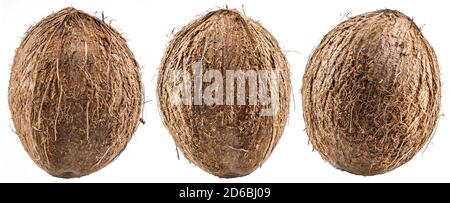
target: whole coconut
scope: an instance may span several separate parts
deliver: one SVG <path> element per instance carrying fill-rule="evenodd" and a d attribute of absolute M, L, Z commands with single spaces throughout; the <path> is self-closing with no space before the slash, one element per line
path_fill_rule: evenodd
<path fill-rule="evenodd" d="M 341 23 L 325 36 L 310 59 L 303 80 L 302 92 L 303 113 L 307 129 L 307 133 L 313 146 L 324 159 L 339 169 L 365 176 L 385 173 L 398 167 L 411 159 L 430 139 L 436 126 L 439 115 L 441 88 L 439 68 L 434 51 L 412 19 L 397 11 L 389 10 L 379 10 L 351 18 Z"/>
<path fill-rule="evenodd" d="M 12 116 L 17 133 L 25 149 L 36 164 L 53 176 L 68 178 L 84 176 L 103 168 L 122 152 L 138 125 L 143 97 L 143 89 L 141 84 L 140 69 L 132 53 L 126 45 L 126 40 L 110 26 L 101 20 L 73 8 L 67 8 L 47 17 L 29 29 L 16 53 L 12 68 L 9 89 L 9 104 Z"/>
<path fill-rule="evenodd" d="M 289 107 L 290 83 L 290 74 L 287 61 L 275 38 L 257 22 L 252 20 L 235 10 L 222 9 L 210 12 L 194 21 L 180 30 L 169 43 L 159 69 L 157 90 L 162 118 L 177 146 L 184 154 L 187 159 L 206 171 L 219 177 L 230 178 L 248 175 L 257 168 L 261 166 L 271 153 L 279 140 L 287 120 Z M 224 78 L 216 78 L 215 83 L 219 79 L 218 86 L 226 86 L 226 71 L 267 71 L 274 76 L 270 71 L 277 71 L 277 82 L 269 81 L 267 86 L 272 97 L 280 102 L 274 116 L 264 116 L 259 113 L 269 105 L 263 103 L 251 104 L 250 91 L 250 82 L 245 82 L 245 104 L 238 104 L 239 87 L 230 90 L 226 87 L 228 91 L 236 94 L 225 102 L 225 96 L 212 105 L 201 99 L 195 98 L 195 93 L 190 95 L 187 99 L 187 103 L 177 104 L 170 100 L 175 87 L 172 76 L 182 69 L 193 77 L 183 86 L 194 92 L 203 92 L 208 90 L 210 83 L 204 82 L 202 87 L 196 87 L 195 64 L 201 65 L 202 71 L 200 77 L 207 75 L 207 71 L 214 70 Z M 217 91 L 213 94 L 217 97 L 226 93 Z"/>

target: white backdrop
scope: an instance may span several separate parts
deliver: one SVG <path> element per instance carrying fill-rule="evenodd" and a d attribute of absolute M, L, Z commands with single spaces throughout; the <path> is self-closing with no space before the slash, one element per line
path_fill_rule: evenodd
<path fill-rule="evenodd" d="M 448 110 L 449 99 L 446 91 L 449 87 L 445 79 L 450 78 L 448 70 L 450 48 L 448 22 L 450 15 L 445 1 L 387 1 L 383 0 L 371 1 L 284 1 L 204 0 L 191 1 L 181 0 L 148 1 L 134 0 L 119 1 L 103 0 L 49 0 L 35 1 L 1 0 L 0 7 L 1 22 L 0 41 L 0 182 L 226 182 L 414 182 L 450 182 L 450 138 L 447 133 L 450 129 L 449 119 L 444 116 Z M 387 174 L 371 177 L 361 177 L 337 170 L 321 159 L 318 153 L 312 151 L 312 147 L 308 142 L 302 115 L 300 90 L 302 76 L 310 53 L 324 35 L 340 22 L 344 20 L 347 12 L 351 16 L 382 8 L 397 9 L 412 17 L 418 26 L 423 28 L 424 34 L 436 51 L 441 68 L 441 78 L 443 82 L 443 91 L 441 117 L 434 137 L 426 150 L 418 153 L 414 159 L 403 166 Z M 7 94 L 9 75 L 15 49 L 19 46 L 21 38 L 29 26 L 50 14 L 68 6 L 72 6 L 94 15 L 101 16 L 98 12 L 104 11 L 108 19 L 114 19 L 112 25 L 117 29 L 122 31 L 143 70 L 142 74 L 146 93 L 146 102 L 144 116 L 146 124 L 140 126 L 124 152 L 112 163 L 100 171 L 88 176 L 77 179 L 65 180 L 52 177 L 35 165 L 22 147 L 18 138 L 13 132 L 13 127 L 7 101 Z M 178 161 L 174 143 L 168 132 L 164 127 L 159 116 L 155 91 L 157 69 L 172 29 L 179 29 L 205 12 L 226 6 L 230 8 L 244 9 L 247 16 L 259 21 L 277 38 L 288 58 L 292 74 L 293 96 L 289 121 L 282 138 L 274 152 L 266 163 L 258 170 L 246 177 L 233 179 L 221 179 L 208 174 L 189 162 L 183 157 Z"/>

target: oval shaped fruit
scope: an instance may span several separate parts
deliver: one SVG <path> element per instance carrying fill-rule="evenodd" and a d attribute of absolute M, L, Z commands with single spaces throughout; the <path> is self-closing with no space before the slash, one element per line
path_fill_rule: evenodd
<path fill-rule="evenodd" d="M 166 50 L 160 66 L 157 89 L 163 121 L 175 141 L 176 145 L 184 154 L 187 159 L 206 171 L 219 177 L 230 178 L 248 175 L 262 164 L 269 156 L 279 140 L 285 125 L 289 111 L 290 75 L 286 59 L 274 37 L 258 23 L 234 10 L 221 9 L 204 15 L 183 28 L 173 37 Z"/>
<path fill-rule="evenodd" d="M 341 23 L 324 37 L 310 59 L 303 80 L 302 92 L 303 113 L 310 141 L 323 158 L 337 168 L 359 175 L 372 175 L 381 174 L 392 170 L 408 161 L 429 141 L 436 126 L 439 115 L 441 89 L 439 69 L 435 53 L 419 29 L 411 19 L 398 11 L 388 10 L 379 10 L 354 17 Z"/>
<path fill-rule="evenodd" d="M 12 116 L 17 133 L 24 147 L 34 162 L 51 175 L 64 178 L 80 177 L 101 169 L 122 152 L 138 125 L 140 116 L 143 93 L 140 75 L 140 69 L 125 41 L 118 32 L 101 20 L 73 8 L 67 8 L 45 18 L 29 29 L 16 53 L 13 64 L 9 87 L 9 104 Z"/>

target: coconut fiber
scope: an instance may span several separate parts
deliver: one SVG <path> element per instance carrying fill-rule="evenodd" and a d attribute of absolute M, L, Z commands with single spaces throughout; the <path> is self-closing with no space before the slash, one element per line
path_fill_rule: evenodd
<path fill-rule="evenodd" d="M 389 10 L 379 10 L 351 18 L 341 23 L 324 37 L 310 59 L 303 79 L 302 94 L 303 113 L 310 142 L 323 158 L 337 168 L 356 174 L 368 176 L 385 173 L 398 167 L 410 160 L 430 139 L 436 126 L 439 115 L 441 88 L 439 68 L 434 51 L 412 19 L 397 11 Z"/>
<path fill-rule="evenodd" d="M 187 159 L 206 171 L 219 177 L 230 178 L 248 175 L 263 164 L 275 147 L 279 140 L 287 120 L 289 108 L 290 82 L 288 64 L 275 38 L 257 22 L 252 20 L 235 10 L 222 9 L 210 12 L 194 21 L 177 32 L 169 44 L 166 50 L 160 66 L 157 90 L 159 98 L 159 103 L 163 121 L 175 141 L 176 145 L 184 154 Z M 257 71 L 266 70 L 275 70 L 279 71 L 278 90 L 279 109 L 277 114 L 273 116 L 261 116 L 260 111 L 268 106 L 261 103 L 254 105 L 236 105 L 236 99 L 234 105 L 204 105 L 175 105 L 170 100 L 170 95 L 174 88 L 172 77 L 177 70 L 184 70 L 193 74 L 195 62 L 201 63 L 203 72 L 210 70 L 219 70 L 224 77 L 227 70 Z M 249 99 L 249 85 L 245 89 L 247 103 Z M 204 91 L 210 83 L 205 83 L 200 90 Z M 194 79 L 189 83 L 194 93 Z M 269 82 L 268 87 L 275 85 Z M 225 88 L 225 77 L 223 84 Z"/>
<path fill-rule="evenodd" d="M 125 147 L 138 125 L 143 97 L 143 90 L 140 77 L 140 68 L 126 44 L 126 40 L 112 27 L 101 20 L 73 8 L 66 8 L 45 18 L 28 30 L 20 46 L 16 51 L 11 74 L 9 89 L 9 104 L 16 131 L 24 147 L 34 162 L 51 175 L 64 178 L 80 177 L 101 169 L 119 155 Z"/>

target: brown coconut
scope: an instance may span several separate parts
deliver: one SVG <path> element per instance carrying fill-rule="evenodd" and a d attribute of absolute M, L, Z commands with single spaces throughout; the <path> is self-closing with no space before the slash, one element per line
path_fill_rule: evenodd
<path fill-rule="evenodd" d="M 206 171 L 214 175 L 225 178 L 230 178 L 248 175 L 262 164 L 269 156 L 278 142 L 282 133 L 288 116 L 290 88 L 290 74 L 287 61 L 275 38 L 257 22 L 247 17 L 235 10 L 221 9 L 206 14 L 183 28 L 173 37 L 166 50 L 159 69 L 157 89 L 161 114 L 164 123 L 175 141 L 176 145 L 184 154 L 187 159 Z M 203 73 L 212 69 L 219 70 L 223 73 L 227 70 L 278 70 L 279 102 L 279 110 L 275 116 L 260 116 L 260 110 L 267 107 L 261 104 L 253 105 L 217 105 L 176 105 L 170 101 L 170 95 L 174 88 L 174 83 L 171 77 L 178 70 L 187 70 L 192 76 L 195 62 L 201 63 Z M 245 85 L 246 99 L 249 100 L 249 85 Z M 204 82 L 201 91 L 204 91 L 208 84 Z M 190 85 L 194 89 L 194 78 Z M 225 89 L 225 77 L 223 80 Z M 269 86 L 275 85 L 269 82 Z"/>
<path fill-rule="evenodd" d="M 434 51 L 412 19 L 397 11 L 389 10 L 379 10 L 351 18 L 341 23 L 324 37 L 310 59 L 303 79 L 302 94 L 303 113 L 310 142 L 323 158 L 337 168 L 352 173 L 366 176 L 380 174 L 390 171 L 410 160 L 430 139 L 436 126 L 439 115 L 441 87 L 438 63 Z"/>
<path fill-rule="evenodd" d="M 126 44 L 126 40 L 113 28 L 101 20 L 73 8 L 66 8 L 45 18 L 28 30 L 20 46 L 16 51 L 11 74 L 9 89 L 9 104 L 16 131 L 25 149 L 36 164 L 53 176 L 65 178 L 80 177 L 96 171 L 104 167 L 120 154 L 134 133 L 139 121 L 143 96 L 140 74 L 140 68 Z"/>

